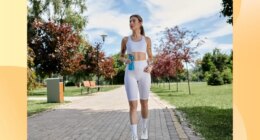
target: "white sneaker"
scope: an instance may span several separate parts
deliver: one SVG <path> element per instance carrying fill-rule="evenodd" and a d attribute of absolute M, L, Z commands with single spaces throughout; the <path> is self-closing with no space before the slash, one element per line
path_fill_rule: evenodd
<path fill-rule="evenodd" d="M 146 128 L 142 128 L 141 139 L 148 139 L 148 129 Z"/>
<path fill-rule="evenodd" d="M 133 138 L 130 140 L 138 140 L 138 136 L 137 136 L 133 134 L 132 135 L 131 137 Z"/>

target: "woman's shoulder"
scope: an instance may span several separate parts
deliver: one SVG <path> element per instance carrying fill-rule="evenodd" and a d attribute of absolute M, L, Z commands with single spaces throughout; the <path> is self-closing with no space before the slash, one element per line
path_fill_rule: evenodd
<path fill-rule="evenodd" d="M 122 36 L 122 41 L 127 42 L 128 38 L 128 36 L 124 36 L 123 38 Z"/>
<path fill-rule="evenodd" d="M 147 41 L 151 40 L 149 36 L 144 36 Z"/>
<path fill-rule="evenodd" d="M 151 43 L 151 40 L 149 36 L 144 36 L 147 43 Z"/>

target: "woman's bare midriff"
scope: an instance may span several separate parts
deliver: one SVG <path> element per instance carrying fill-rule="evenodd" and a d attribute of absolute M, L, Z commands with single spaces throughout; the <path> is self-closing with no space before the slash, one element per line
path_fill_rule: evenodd
<path fill-rule="evenodd" d="M 130 54 L 134 55 L 134 61 L 139 61 L 146 60 L 146 53 L 142 52 L 133 52 Z"/>

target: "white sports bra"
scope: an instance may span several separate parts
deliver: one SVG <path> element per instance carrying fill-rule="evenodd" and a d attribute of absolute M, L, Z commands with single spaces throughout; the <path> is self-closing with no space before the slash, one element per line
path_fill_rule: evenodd
<path fill-rule="evenodd" d="M 142 34 L 141 40 L 137 41 L 134 41 L 131 39 L 131 35 L 129 35 L 128 38 L 126 45 L 126 48 L 127 54 L 131 54 L 133 52 L 142 52 L 146 53 L 147 51 L 147 44 L 144 36 Z"/>

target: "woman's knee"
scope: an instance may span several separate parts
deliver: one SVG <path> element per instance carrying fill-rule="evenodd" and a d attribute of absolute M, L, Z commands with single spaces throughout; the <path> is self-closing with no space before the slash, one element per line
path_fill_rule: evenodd
<path fill-rule="evenodd" d="M 148 108 L 148 100 L 140 100 L 141 108 Z"/>
<path fill-rule="evenodd" d="M 137 109 L 137 101 L 129 101 L 130 112 L 131 111 L 136 111 Z"/>

